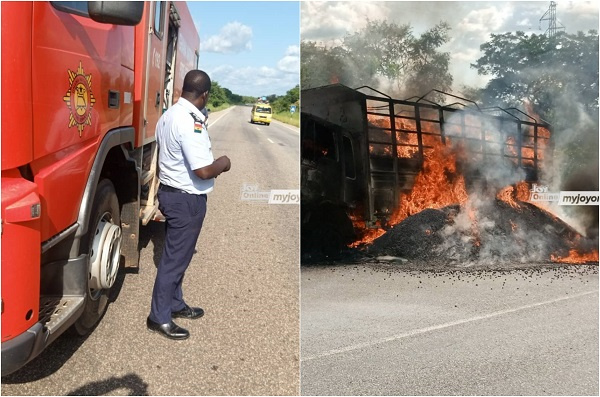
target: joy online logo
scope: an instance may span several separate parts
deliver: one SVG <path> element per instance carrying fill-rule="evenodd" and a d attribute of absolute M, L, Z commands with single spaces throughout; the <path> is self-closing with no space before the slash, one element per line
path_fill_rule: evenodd
<path fill-rule="evenodd" d="M 538 185 L 534 183 L 530 191 L 530 201 L 534 202 L 549 201 L 559 201 L 559 193 L 552 193 L 548 192 L 548 186 L 544 185 Z"/>

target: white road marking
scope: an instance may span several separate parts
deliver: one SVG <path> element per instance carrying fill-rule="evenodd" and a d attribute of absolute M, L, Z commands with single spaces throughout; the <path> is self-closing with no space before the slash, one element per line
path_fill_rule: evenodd
<path fill-rule="evenodd" d="M 220 112 L 218 113 L 220 113 L 219 117 L 215 120 L 212 120 L 210 117 L 210 113 L 209 116 L 209 125 L 208 123 L 209 128 L 215 124 L 220 120 L 224 117 L 223 116 L 233 109 L 236 106 L 232 106 Z"/>
<path fill-rule="evenodd" d="M 274 143 L 271 139 L 267 138 L 270 143 Z"/>
<path fill-rule="evenodd" d="M 276 124 L 286 128 L 294 132 L 299 134 L 300 133 L 300 129 L 297 127 L 292 126 L 274 119 L 273 118 L 272 122 L 276 123 Z"/>
<path fill-rule="evenodd" d="M 301 358 L 302 362 L 308 361 L 348 352 L 402 339 L 434 331 L 451 327 L 468 323 L 492 318 L 507 314 L 555 303 L 584 296 L 598 293 L 600 291 L 590 291 L 551 300 L 499 311 L 479 316 L 450 322 L 410 331 L 392 336 L 339 348 L 316 354 L 306 356 Z"/>

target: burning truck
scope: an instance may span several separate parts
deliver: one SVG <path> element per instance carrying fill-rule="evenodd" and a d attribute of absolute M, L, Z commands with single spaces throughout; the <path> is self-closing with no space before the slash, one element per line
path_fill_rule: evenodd
<path fill-rule="evenodd" d="M 398 255 L 412 259 L 469 261 L 473 260 L 548 261 L 598 261 L 597 243 L 590 241 L 544 208 L 528 202 L 531 185 L 544 179 L 544 172 L 552 161 L 551 126 L 538 117 L 515 108 L 482 108 L 472 101 L 435 90 L 423 96 L 398 100 L 367 86 L 354 89 L 338 84 L 302 90 L 301 138 L 302 246 L 303 258 L 335 258 L 347 247 L 368 248 L 374 255 Z M 439 104 L 439 99 L 450 100 L 449 104 Z"/>

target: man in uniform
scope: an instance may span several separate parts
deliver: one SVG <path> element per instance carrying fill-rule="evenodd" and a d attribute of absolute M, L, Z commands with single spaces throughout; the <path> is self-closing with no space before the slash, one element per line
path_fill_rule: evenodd
<path fill-rule="evenodd" d="M 147 320 L 147 328 L 171 339 L 185 339 L 189 337 L 189 331 L 173 323 L 173 318 L 195 319 L 203 316 L 204 312 L 201 308 L 188 306 L 183 298 L 182 283 L 185 272 L 191 260 L 206 212 L 207 194 L 213 190 L 214 180 L 221 173 L 229 171 L 231 164 L 228 156 L 223 156 L 214 161 L 203 111 L 208 100 L 211 83 L 209 76 L 201 70 L 192 70 L 185 75 L 181 98 L 160 117 L 156 129 L 156 137 L 159 148 L 159 177 L 160 185 L 158 191 L 159 208 L 166 220 L 166 234 L 163 252 L 159 265 L 152 295 L 151 310 Z"/>

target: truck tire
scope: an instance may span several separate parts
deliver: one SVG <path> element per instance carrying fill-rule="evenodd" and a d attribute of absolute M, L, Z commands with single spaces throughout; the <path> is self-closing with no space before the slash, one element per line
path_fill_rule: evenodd
<path fill-rule="evenodd" d="M 88 232 L 81 240 L 81 254 L 87 254 L 88 275 L 87 292 L 84 305 L 84 311 L 74 324 L 74 329 L 78 335 L 86 335 L 93 329 L 105 312 L 109 301 L 109 292 L 116 279 L 120 263 L 122 237 L 119 204 L 115 189 L 111 181 L 103 178 L 98 184 L 92 207 Z"/>
<path fill-rule="evenodd" d="M 334 205 L 328 204 L 322 204 L 310 210 L 306 208 L 307 218 L 311 220 L 301 226 L 301 255 L 307 258 L 310 257 L 316 260 L 336 260 L 340 259 L 344 250 L 346 250 L 348 244 L 354 241 L 354 231 L 352 222 L 349 218 L 344 210 Z"/>

